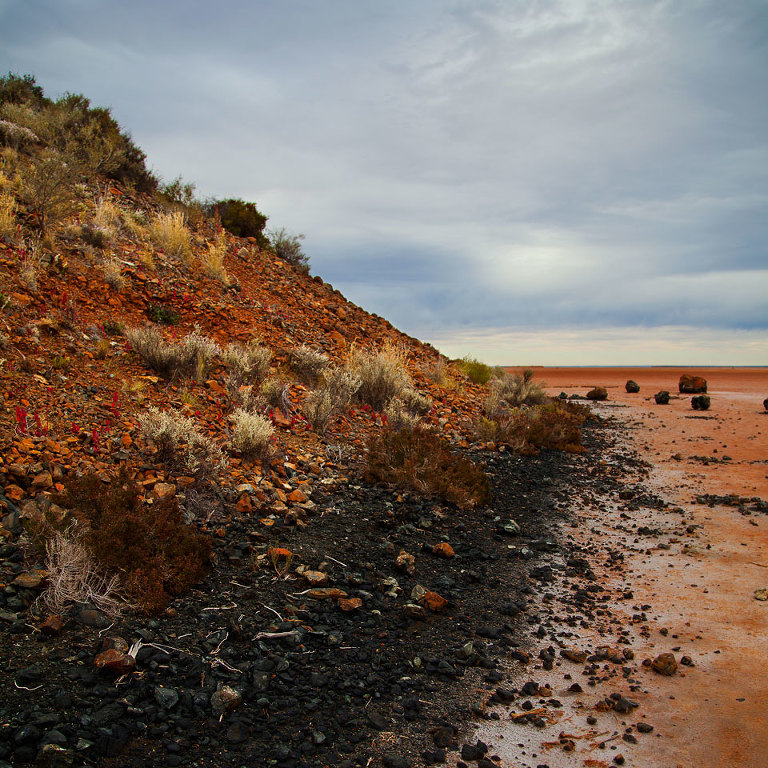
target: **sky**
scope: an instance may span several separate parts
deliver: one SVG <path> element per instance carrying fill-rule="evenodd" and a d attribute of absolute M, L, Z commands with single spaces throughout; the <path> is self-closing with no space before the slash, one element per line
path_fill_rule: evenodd
<path fill-rule="evenodd" d="M 94 105 L 107 106 L 148 155 L 148 164 L 163 178 L 195 182 L 199 196 L 255 201 L 271 226 L 302 234 L 312 270 L 354 302 L 453 357 L 468 355 L 497 365 L 768 365 L 768 4 L 763 0 L 424 0 L 222 0 L 218 4 L 183 0 L 0 0 L 0 73 L 33 74 L 48 96 L 82 92 Z"/>

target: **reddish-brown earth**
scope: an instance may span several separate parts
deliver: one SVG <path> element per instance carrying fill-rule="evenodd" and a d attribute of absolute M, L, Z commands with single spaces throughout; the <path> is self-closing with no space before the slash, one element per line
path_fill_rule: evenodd
<path fill-rule="evenodd" d="M 482 729 L 481 734 L 506 765 L 601 766 L 624 764 L 649 768 L 694 765 L 705 768 L 766 766 L 768 751 L 768 666 L 768 603 L 755 600 L 755 591 L 768 586 L 768 527 L 764 501 L 768 493 L 768 417 L 761 403 L 768 392 L 768 370 L 755 368 L 669 369 L 548 368 L 535 370 L 551 392 L 583 395 L 596 385 L 608 389 L 609 401 L 592 405 L 614 431 L 614 444 L 602 459 L 607 471 L 620 471 L 632 502 L 601 494 L 599 481 L 574 496 L 562 527 L 566 539 L 593 552 L 596 583 L 606 592 L 602 619 L 565 637 L 559 631 L 560 647 L 579 647 L 591 652 L 601 645 L 625 642 L 636 655 L 620 675 L 609 663 L 590 678 L 597 684 L 580 695 L 567 692 L 572 680 L 583 682 L 580 666 L 560 658 L 552 671 L 530 666 L 516 673 L 521 683 L 530 678 L 548 685 L 565 706 L 549 712 L 549 723 L 540 731 L 513 723 Z M 677 383 L 682 372 L 706 377 L 712 402 L 709 412 L 692 411 L 690 396 L 677 396 Z M 680 666 L 672 677 L 661 676 L 639 664 L 664 652 L 690 657 L 694 666 Z M 616 690 L 639 705 L 629 713 L 595 712 L 595 704 Z M 665 388 L 673 395 L 668 406 L 656 405 L 652 395 Z M 624 385 L 631 378 L 641 386 L 638 394 L 627 394 Z M 655 729 L 642 736 L 634 726 L 643 721 Z M 626 460 L 634 454 L 648 464 L 644 468 Z M 640 487 L 666 502 L 656 503 L 653 495 L 640 497 Z M 627 727 L 637 743 L 623 740 Z M 597 557 L 608 554 L 601 568 Z M 588 725 L 587 716 L 598 718 Z"/>

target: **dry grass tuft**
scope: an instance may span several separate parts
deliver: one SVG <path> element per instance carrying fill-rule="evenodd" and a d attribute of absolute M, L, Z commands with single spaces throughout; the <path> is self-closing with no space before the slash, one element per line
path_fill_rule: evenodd
<path fill-rule="evenodd" d="M 14 197 L 9 192 L 3 192 L 0 196 L 0 240 L 4 240 L 8 242 L 12 241 L 16 233 L 16 221 L 15 216 L 16 206 Z"/>
<path fill-rule="evenodd" d="M 191 257 L 191 234 L 186 224 L 184 214 L 179 211 L 167 213 L 159 213 L 150 225 L 149 230 L 150 237 L 154 245 L 168 254 L 179 258 L 188 263 Z"/>
<path fill-rule="evenodd" d="M 72 606 L 90 604 L 111 618 L 116 618 L 130 605 L 119 594 L 120 579 L 116 574 L 107 575 L 86 546 L 81 535 L 77 534 L 75 525 L 64 531 L 56 531 L 46 542 L 46 569 L 48 573 L 47 586 L 39 600 L 51 613 L 62 614 Z"/>
<path fill-rule="evenodd" d="M 256 458 L 265 458 L 269 455 L 271 439 L 274 433 L 274 429 L 269 419 L 261 415 L 252 413 L 242 409 L 239 409 L 230 417 L 234 424 L 234 429 L 232 437 L 232 445 L 234 449 L 245 455 Z"/>
<path fill-rule="evenodd" d="M 330 361 L 326 355 L 305 345 L 299 347 L 290 351 L 289 356 L 289 365 L 291 369 L 298 377 L 302 383 L 311 386 L 316 385 L 323 373 L 330 366 Z"/>
<path fill-rule="evenodd" d="M 222 231 L 217 237 L 215 241 L 209 243 L 207 248 L 200 257 L 204 271 L 208 276 L 217 280 L 226 286 L 232 285 L 232 281 L 224 267 L 224 260 L 227 250 L 227 246 L 225 237 Z"/>
<path fill-rule="evenodd" d="M 257 342 L 253 341 L 245 346 L 234 343 L 227 345 L 221 353 L 221 360 L 223 364 L 229 371 L 233 387 L 245 384 L 257 385 L 265 379 L 269 372 L 272 356 L 271 351 Z"/>
<path fill-rule="evenodd" d="M 103 276 L 105 281 L 111 288 L 117 292 L 121 292 L 125 286 L 125 280 L 123 277 L 121 269 L 120 262 L 115 259 L 110 259 L 103 264 Z"/>
<path fill-rule="evenodd" d="M 362 381 L 357 393 L 357 400 L 381 412 L 392 398 L 400 396 L 403 391 L 412 389 L 411 380 L 406 367 L 406 354 L 404 350 L 391 344 L 386 344 L 380 351 L 368 351 L 353 347 L 350 351 L 347 362 L 347 369 Z"/>

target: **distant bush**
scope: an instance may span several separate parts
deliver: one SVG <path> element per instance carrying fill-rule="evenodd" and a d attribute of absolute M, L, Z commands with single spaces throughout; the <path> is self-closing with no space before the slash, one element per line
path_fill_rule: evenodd
<path fill-rule="evenodd" d="M 260 248 L 268 248 L 270 244 L 264 233 L 264 229 L 268 220 L 266 216 L 259 212 L 255 204 L 238 199 L 227 199 L 225 200 L 217 200 L 207 206 L 205 211 L 211 215 L 217 211 L 221 221 L 222 226 L 232 234 L 238 237 L 253 237 Z"/>
<path fill-rule="evenodd" d="M 493 372 L 491 367 L 469 356 L 467 356 L 458 361 L 459 370 L 467 376 L 473 383 L 484 385 L 489 381 Z"/>
<path fill-rule="evenodd" d="M 310 386 L 316 384 L 325 370 L 329 367 L 330 363 L 327 355 L 304 345 L 294 349 L 289 352 L 289 365 L 291 369 L 299 378 L 301 382 Z"/>
<path fill-rule="evenodd" d="M 61 154 L 54 149 L 46 148 L 30 160 L 28 167 L 20 177 L 19 197 L 34 218 L 34 225 L 42 234 L 46 234 L 50 228 L 59 222 L 72 210 L 74 199 L 73 189 L 76 176 Z"/>
<path fill-rule="evenodd" d="M 231 442 L 234 449 L 247 456 L 259 458 L 265 458 L 269 455 L 271 437 L 274 433 L 274 429 L 269 419 L 259 414 L 255 414 L 239 408 L 231 417 L 234 424 L 234 429 Z"/>
<path fill-rule="evenodd" d="M 571 403 L 551 400 L 548 404 L 516 408 L 498 414 L 496 418 L 481 420 L 478 431 L 481 438 L 506 445 L 512 452 L 524 454 L 535 454 L 541 449 L 558 450 L 573 453 L 580 453 L 584 451 L 581 440 L 581 427 L 589 412 L 580 406 Z"/>
<path fill-rule="evenodd" d="M 362 381 L 356 395 L 358 400 L 377 411 L 382 411 L 391 399 L 401 395 L 404 391 L 412 389 L 411 380 L 406 368 L 406 356 L 402 349 L 389 344 L 378 351 L 368 351 L 357 348 L 351 349 L 347 362 L 347 369 Z"/>
<path fill-rule="evenodd" d="M 160 182 L 158 189 L 160 196 L 170 203 L 187 207 L 193 204 L 196 200 L 195 196 L 196 186 L 193 182 L 184 182 L 182 176 L 178 176 L 170 182 Z"/>
<path fill-rule="evenodd" d="M 369 443 L 367 452 L 365 478 L 372 482 L 384 482 L 425 495 L 433 495 L 467 509 L 486 504 L 490 501 L 490 483 L 484 472 L 470 460 L 452 452 L 448 443 L 432 432 L 417 427 L 413 429 L 386 429 L 378 436 L 374 436 Z"/>
<path fill-rule="evenodd" d="M 302 249 L 301 242 L 306 236 L 302 234 L 294 235 L 287 232 L 284 228 L 280 228 L 269 233 L 270 247 L 277 257 L 293 266 L 302 273 L 307 274 L 310 268 L 310 264 L 309 259 Z"/>
<path fill-rule="evenodd" d="M 224 348 L 221 354 L 221 362 L 229 371 L 233 386 L 250 385 L 260 384 L 268 375 L 272 358 L 272 352 L 266 347 L 255 341 L 244 346 L 236 343 L 231 343 Z"/>
<path fill-rule="evenodd" d="M 122 470 L 118 478 L 106 485 L 97 475 L 87 475 L 68 484 L 61 505 L 71 510 L 84 528 L 82 541 L 97 562 L 111 574 L 119 574 L 123 585 L 132 599 L 147 613 L 156 613 L 162 610 L 172 596 L 183 594 L 203 577 L 210 561 L 212 548 L 210 540 L 195 529 L 185 524 L 183 514 L 174 498 L 159 499 L 149 506 L 141 497 L 141 489 L 130 479 L 127 470 Z"/>
<path fill-rule="evenodd" d="M 155 444 L 158 450 L 161 460 L 176 470 L 187 472 L 202 480 L 221 473 L 226 463 L 219 447 L 200 432 L 192 419 L 176 412 L 162 411 L 151 405 L 147 411 L 139 416 L 139 425 L 145 438 Z"/>
<path fill-rule="evenodd" d="M 120 264 L 117 260 L 111 259 L 103 264 L 103 274 L 105 282 L 116 291 L 119 292 L 124 288 L 125 283 L 125 279 L 123 278 Z"/>
<path fill-rule="evenodd" d="M 333 418 L 346 409 L 361 385 L 361 381 L 359 377 L 347 370 L 335 366 L 326 369 L 322 375 L 322 385 L 311 391 L 302 406 L 302 410 L 312 429 L 319 434 L 324 434 Z"/>
<path fill-rule="evenodd" d="M 160 325 L 166 325 L 175 326 L 179 324 L 181 318 L 179 313 L 172 308 L 161 305 L 149 305 L 146 310 L 146 315 L 151 321 Z"/>
<path fill-rule="evenodd" d="M 547 403 L 549 399 L 542 387 L 533 381 L 533 370 L 525 369 L 521 375 L 513 375 L 503 370 L 498 372 L 489 382 L 489 394 L 484 405 L 486 414 L 491 418 L 497 418 L 505 409 L 514 408 L 524 405 L 541 405 Z"/>

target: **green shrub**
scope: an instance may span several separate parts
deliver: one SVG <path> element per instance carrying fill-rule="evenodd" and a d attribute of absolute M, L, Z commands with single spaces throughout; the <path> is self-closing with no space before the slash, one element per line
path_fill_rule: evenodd
<path fill-rule="evenodd" d="M 141 497 L 141 490 L 132 480 L 124 468 L 117 478 L 106 484 L 96 475 L 87 475 L 68 484 L 61 505 L 70 510 L 84 527 L 82 541 L 107 573 L 120 574 L 124 587 L 135 602 L 147 612 L 155 613 L 163 609 L 171 597 L 184 593 L 202 578 L 209 563 L 212 549 L 210 540 L 195 529 L 185 524 L 183 514 L 174 498 L 159 499 L 149 506 Z"/>
<path fill-rule="evenodd" d="M 260 248 L 268 248 L 270 244 L 264 232 L 268 218 L 259 212 L 255 204 L 238 199 L 228 199 L 224 200 L 217 200 L 207 206 L 206 211 L 210 216 L 218 212 L 222 226 L 237 237 L 253 237 Z"/>
<path fill-rule="evenodd" d="M 490 483 L 484 472 L 470 460 L 452 452 L 448 443 L 432 432 L 417 427 L 413 429 L 386 429 L 378 436 L 374 436 L 369 443 L 366 457 L 367 465 L 365 473 L 366 480 L 373 482 L 384 482 L 422 494 L 433 495 L 464 508 L 472 508 L 490 502 Z"/>
<path fill-rule="evenodd" d="M 459 370 L 467 376 L 473 383 L 484 385 L 489 381 L 493 372 L 491 367 L 469 356 L 467 356 L 458 361 Z"/>
<path fill-rule="evenodd" d="M 179 324 L 181 318 L 179 313 L 172 308 L 161 305 L 150 305 L 146 310 L 146 315 L 151 321 L 161 325 L 168 325 L 175 326 Z"/>

